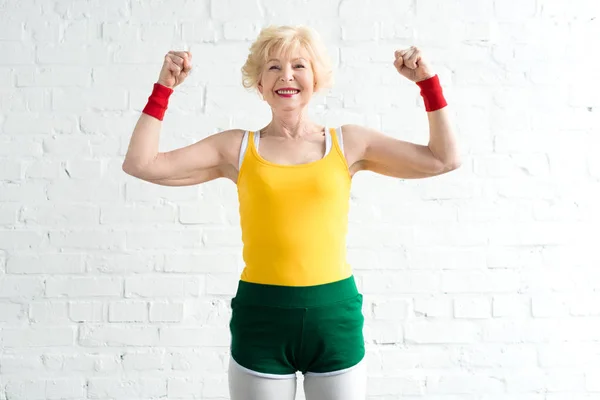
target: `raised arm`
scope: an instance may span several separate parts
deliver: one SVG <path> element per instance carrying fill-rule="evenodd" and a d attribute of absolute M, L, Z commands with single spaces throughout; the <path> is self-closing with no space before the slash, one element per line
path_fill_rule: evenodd
<path fill-rule="evenodd" d="M 147 104 L 134 129 L 122 168 L 124 172 L 140 179 L 161 185 L 174 186 L 182 186 L 203 183 L 221 177 L 229 176 L 230 154 L 232 143 L 241 142 L 241 137 L 243 133 L 239 130 L 224 131 L 205 138 L 191 145 L 167 152 L 159 152 L 159 138 L 162 126 L 163 117 L 167 107 L 169 96 L 173 93 L 173 89 L 184 81 L 191 69 L 191 63 L 192 55 L 188 52 L 177 52 L 171 51 L 165 57 L 158 81 L 155 85 Z"/>
<path fill-rule="evenodd" d="M 452 128 L 438 76 L 432 73 L 431 69 L 421 55 L 421 51 L 414 46 L 409 49 L 396 52 L 394 64 L 399 73 L 414 82 L 420 87 L 422 96 L 424 100 L 429 124 L 429 145 L 422 145 L 393 138 L 375 130 L 355 125 L 347 125 L 342 127 L 344 134 L 344 141 L 348 141 L 355 154 L 357 170 L 367 170 L 388 176 L 408 179 L 413 178 L 424 178 L 443 174 L 461 167 L 461 161 L 456 138 Z"/>
<path fill-rule="evenodd" d="M 191 145 L 166 152 L 158 152 L 159 135 L 162 122 L 146 114 L 142 114 L 135 127 L 123 165 L 123 171 L 130 175 L 149 182 L 167 186 L 185 186 L 203 183 L 219 178 L 230 176 L 230 157 L 228 153 L 234 143 L 240 142 L 244 131 L 238 130 L 231 130 L 218 133 L 207 137 Z"/>

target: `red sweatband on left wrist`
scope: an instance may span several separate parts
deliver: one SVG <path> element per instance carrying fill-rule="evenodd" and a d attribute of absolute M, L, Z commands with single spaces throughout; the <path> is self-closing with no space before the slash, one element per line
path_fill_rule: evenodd
<path fill-rule="evenodd" d="M 427 112 L 436 111 L 448 105 L 443 95 L 442 87 L 441 87 L 438 75 L 434 75 L 433 77 L 415 83 L 422 89 L 420 93 L 424 100 L 425 108 Z"/>
<path fill-rule="evenodd" d="M 162 121 L 168 106 L 168 101 L 170 96 L 173 92 L 173 89 L 169 88 L 158 83 L 155 83 L 151 94 L 148 99 L 147 105 L 145 107 L 142 112 L 146 114 L 154 117 L 161 121 Z"/>

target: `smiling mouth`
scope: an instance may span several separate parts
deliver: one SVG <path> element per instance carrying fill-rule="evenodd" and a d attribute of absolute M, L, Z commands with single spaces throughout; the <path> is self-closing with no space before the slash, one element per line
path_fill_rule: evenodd
<path fill-rule="evenodd" d="M 301 91 L 297 90 L 277 90 L 276 93 L 283 96 L 291 96 L 299 93 Z"/>

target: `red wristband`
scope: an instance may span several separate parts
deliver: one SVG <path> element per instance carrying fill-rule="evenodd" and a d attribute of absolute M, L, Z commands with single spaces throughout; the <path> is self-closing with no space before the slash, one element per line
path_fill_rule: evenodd
<path fill-rule="evenodd" d="M 162 121 L 168 106 L 168 101 L 170 96 L 173 92 L 173 89 L 167 87 L 157 83 L 155 83 L 153 87 L 153 91 L 149 97 L 146 105 L 142 112 L 148 115 L 152 116 L 161 121 Z"/>
<path fill-rule="evenodd" d="M 424 100 L 425 108 L 427 112 L 436 111 L 448 105 L 443 95 L 442 88 L 440 84 L 438 75 L 435 75 L 432 77 L 416 83 L 421 89 L 420 93 Z"/>

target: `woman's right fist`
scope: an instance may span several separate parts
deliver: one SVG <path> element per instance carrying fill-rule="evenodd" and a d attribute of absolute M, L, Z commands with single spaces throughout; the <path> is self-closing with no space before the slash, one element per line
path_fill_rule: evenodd
<path fill-rule="evenodd" d="M 182 83 L 187 78 L 192 67 L 192 54 L 188 51 L 170 51 L 165 55 L 162 68 L 159 75 L 158 83 L 171 89 Z"/>

